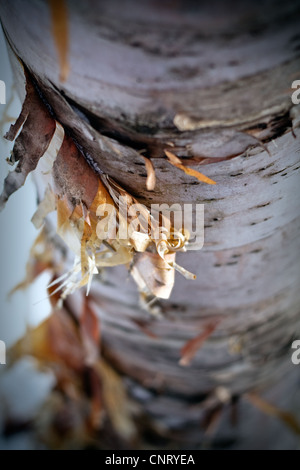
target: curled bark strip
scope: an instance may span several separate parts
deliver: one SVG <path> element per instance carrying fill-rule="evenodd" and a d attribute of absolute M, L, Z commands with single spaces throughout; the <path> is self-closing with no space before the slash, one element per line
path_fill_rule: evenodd
<path fill-rule="evenodd" d="M 141 292 L 151 294 L 157 297 L 166 299 L 169 298 L 171 292 L 174 284 L 175 274 L 174 269 L 171 269 L 168 263 L 175 260 L 175 253 L 166 254 L 166 260 L 164 260 L 157 254 L 146 252 L 143 253 L 138 253 L 135 255 L 134 264 L 131 273 Z"/>
<path fill-rule="evenodd" d="M 246 400 L 247 398 L 249 402 L 263 413 L 277 418 L 284 424 L 294 433 L 297 435 L 300 435 L 300 427 L 299 423 L 294 416 L 290 413 L 281 409 L 266 401 L 258 395 L 255 392 L 245 394 Z"/>
<path fill-rule="evenodd" d="M 44 222 L 45 217 L 50 213 L 56 209 L 56 197 L 54 193 L 49 186 L 46 189 L 44 198 L 40 203 L 38 207 L 31 220 L 36 229 L 37 229 L 41 228 Z"/>
<path fill-rule="evenodd" d="M 18 162 L 15 170 L 9 173 L 4 182 L 4 188 L 0 198 L 0 209 L 2 209 L 10 196 L 23 185 L 28 174 L 35 169 L 40 159 L 46 152 L 50 144 L 56 128 L 56 124 L 49 111 L 44 105 L 27 73 L 26 76 L 26 97 L 20 115 L 15 124 L 11 126 L 5 137 L 11 141 L 15 138 L 22 125 L 22 129 L 15 142 L 10 160 L 13 163 Z"/>
<path fill-rule="evenodd" d="M 146 157 L 142 155 L 141 156 L 145 163 L 147 174 L 146 187 L 148 191 L 150 191 L 154 190 L 156 181 L 155 170 L 152 161 Z"/>
<path fill-rule="evenodd" d="M 194 357 L 197 352 L 202 346 L 204 342 L 208 339 L 215 330 L 220 321 L 220 320 L 214 322 L 207 325 L 203 332 L 202 332 L 197 336 L 188 341 L 182 348 L 180 352 L 181 354 L 181 358 L 179 362 L 180 366 L 188 366 Z"/>
<path fill-rule="evenodd" d="M 193 169 L 186 167 L 182 164 L 180 159 L 174 154 L 168 150 L 164 150 L 165 154 L 167 157 L 169 162 L 174 166 L 183 171 L 190 176 L 192 176 L 196 178 L 200 181 L 209 184 L 213 185 L 217 183 L 216 182 L 197 171 Z"/>

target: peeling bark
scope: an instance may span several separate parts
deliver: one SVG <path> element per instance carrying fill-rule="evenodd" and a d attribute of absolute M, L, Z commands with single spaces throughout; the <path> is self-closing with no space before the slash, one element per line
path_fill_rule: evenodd
<path fill-rule="evenodd" d="M 264 391 L 278 405 L 291 408 L 298 372 L 289 359 L 292 340 L 300 335 L 300 264 L 299 127 L 300 107 L 292 104 L 290 85 L 299 74 L 299 3 L 294 1 L 267 2 L 210 2 L 206 7 L 192 2 L 177 2 L 173 7 L 147 1 L 140 4 L 130 1 L 124 9 L 120 2 L 68 2 L 70 31 L 70 73 L 67 81 L 59 82 L 59 67 L 51 33 L 50 14 L 46 3 L 15 0 L 2 2 L 0 8 L 1 18 L 10 46 L 26 65 L 57 119 L 82 151 L 89 167 L 107 173 L 142 203 L 196 203 L 205 204 L 205 242 L 203 250 L 179 254 L 178 261 L 197 276 L 197 281 L 190 282 L 176 275 L 175 287 L 169 299 L 157 301 L 161 316 L 150 316 L 139 305 L 137 289 L 124 267 L 111 268 L 102 274 L 101 282 L 94 282 L 91 292 L 96 313 L 101 321 L 103 357 L 121 374 L 129 395 L 138 407 L 141 416 L 139 445 L 175 446 L 181 448 L 206 446 L 244 448 L 295 448 L 296 438 L 271 418 L 265 418 L 263 439 L 260 431 L 261 415 L 242 396 L 252 390 Z M 187 342 L 204 334 L 209 325 L 216 322 L 217 326 L 185 368 L 180 365 L 180 352 Z M 183 164 L 206 175 L 218 184 L 212 186 L 201 183 L 168 163 L 165 148 L 180 157 Z M 156 180 L 155 188 L 148 192 L 146 184 L 147 173 L 140 150 L 154 165 Z M 74 316 L 80 317 L 80 294 L 75 294 L 65 302 Z M 220 414 L 214 437 L 207 438 L 205 430 Z M 234 428 L 229 422 L 238 402 L 241 418 Z M 40 196 L 44 191 L 43 182 L 36 177 Z M 68 185 L 68 174 L 58 175 Z M 220 387 L 228 394 L 220 398 Z M 78 195 L 82 176 L 78 174 Z"/>

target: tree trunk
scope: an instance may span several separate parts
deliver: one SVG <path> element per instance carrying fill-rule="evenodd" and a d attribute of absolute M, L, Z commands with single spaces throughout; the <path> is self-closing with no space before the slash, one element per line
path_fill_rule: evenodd
<path fill-rule="evenodd" d="M 60 122 L 96 167 L 109 176 L 147 207 L 154 203 L 205 204 L 205 241 L 202 250 L 177 254 L 177 263 L 198 276 L 194 282 L 177 274 L 171 298 L 155 302 L 161 314 L 154 317 L 140 307 L 137 287 L 124 266 L 106 269 L 100 282 L 94 279 L 91 292 L 94 307 L 101 322 L 102 352 L 104 358 L 121 376 L 130 400 L 135 403 L 139 434 L 134 446 L 193 448 L 205 447 L 209 434 L 214 431 L 211 445 L 220 448 L 296 448 L 297 438 L 273 417 L 264 416 L 254 406 L 253 392 L 263 394 L 275 405 L 294 411 L 298 368 L 291 363 L 291 343 L 300 334 L 299 201 L 299 127 L 300 106 L 293 105 L 291 83 L 299 77 L 299 3 L 295 1 L 210 2 L 205 6 L 197 2 L 126 2 L 68 1 L 70 74 L 65 82 L 60 80 L 59 63 L 52 34 L 49 5 L 45 2 L 11 0 L 1 2 L 0 9 L 2 23 L 12 50 L 23 62 Z M 214 320 L 219 323 L 187 366 L 180 365 L 180 351 L 187 341 L 201 334 Z M 201 172 L 218 183 L 211 186 L 198 181 L 169 163 L 164 152 L 166 148 L 178 156 L 185 165 Z M 140 153 L 141 149 L 155 167 L 156 183 L 153 192 L 146 189 L 146 171 Z M 66 300 L 71 315 L 80 316 L 78 293 Z M 238 420 L 233 424 L 231 418 L 239 401 Z M 36 177 L 39 194 L 44 192 L 43 182 Z"/>

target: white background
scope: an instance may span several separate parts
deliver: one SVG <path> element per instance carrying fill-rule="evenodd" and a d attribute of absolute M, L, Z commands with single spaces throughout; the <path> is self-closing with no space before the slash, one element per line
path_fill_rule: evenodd
<path fill-rule="evenodd" d="M 36 207 L 36 192 L 30 174 L 24 186 L 11 196 L 4 209 L 0 214 L 0 340 L 5 341 L 8 347 L 24 334 L 27 325 L 35 325 L 48 315 L 50 311 L 49 301 L 47 300 L 46 285 L 49 279 L 47 274 L 40 277 L 29 289 L 15 293 L 9 300 L 7 296 L 8 292 L 25 277 L 26 265 L 29 255 L 30 248 L 38 233 L 30 221 Z M 13 93 L 13 101 L 8 110 L 4 104 L 0 104 L 0 122 L 3 118 L 5 112 L 15 119 L 20 111 L 21 105 L 17 92 L 13 87 L 13 79 L 2 29 L 0 27 L 0 79 L 6 83 L 6 104 Z M 13 145 L 2 137 L 9 128 L 10 122 L 0 126 L 0 189 L 2 193 L 3 180 L 12 167 L 7 164 L 6 159 L 10 154 Z"/>

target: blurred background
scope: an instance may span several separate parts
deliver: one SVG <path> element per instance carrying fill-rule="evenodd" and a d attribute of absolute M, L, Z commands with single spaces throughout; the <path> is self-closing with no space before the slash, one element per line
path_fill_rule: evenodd
<path fill-rule="evenodd" d="M 0 248 L 1 252 L 0 315 L 0 338 L 8 347 L 24 334 L 27 324 L 35 325 L 51 311 L 45 288 L 47 275 L 40 277 L 34 285 L 27 290 L 17 292 L 9 298 L 8 293 L 25 277 L 26 269 L 26 264 L 31 246 L 38 233 L 30 221 L 36 207 L 36 191 L 29 175 L 24 187 L 12 195 L 5 208 L 0 214 L 1 238 Z M 13 78 L 2 28 L 0 30 L 0 79 L 6 83 L 6 105 L 0 104 L 0 123 L 1 127 L 0 150 L 0 187 L 2 192 L 4 178 L 13 167 L 8 164 L 6 160 L 9 156 L 14 143 L 8 141 L 3 137 L 20 112 L 21 104 L 16 90 L 14 86 Z"/>
<path fill-rule="evenodd" d="M 12 195 L 5 208 L 0 214 L 0 331 L 0 340 L 5 342 L 7 349 L 23 336 L 27 327 L 36 325 L 50 314 L 50 304 L 47 298 L 46 288 L 49 279 L 47 274 L 41 276 L 27 290 L 19 290 L 11 296 L 7 295 L 18 283 L 24 279 L 26 272 L 26 265 L 31 247 L 38 233 L 30 221 L 36 206 L 36 191 L 29 175 L 24 187 Z M 6 412 L 23 418 L 24 422 L 32 416 L 46 397 L 53 384 L 53 376 L 47 372 L 38 372 L 33 360 L 25 357 L 7 372 L 6 365 L 0 365 L 0 449 L 29 449 L 35 445 L 31 442 L 31 434 L 27 432 L 16 433 L 13 437 L 8 435 L 1 436 Z M 13 144 L 2 138 L 20 113 L 21 103 L 14 85 L 12 72 L 2 29 L 0 27 L 0 79 L 6 83 L 6 104 L 0 104 L 0 191 L 2 192 L 4 178 L 12 168 L 5 160 L 10 154 Z"/>

